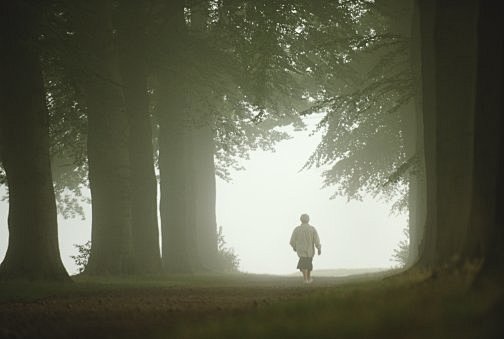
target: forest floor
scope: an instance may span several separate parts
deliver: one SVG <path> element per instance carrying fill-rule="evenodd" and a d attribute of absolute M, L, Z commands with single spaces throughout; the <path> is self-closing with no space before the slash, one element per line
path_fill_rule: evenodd
<path fill-rule="evenodd" d="M 244 274 L 220 276 L 207 275 L 195 276 L 175 276 L 129 279 L 92 279 L 83 277 L 75 278 L 73 284 L 52 284 L 0 283 L 0 338 L 192 338 L 444 338 L 504 338 L 504 307 L 502 286 L 489 286 L 470 289 L 471 275 L 455 275 L 439 278 L 430 278 L 422 274 L 392 276 L 382 273 L 348 277 L 319 277 L 310 285 L 304 285 L 299 277 L 268 276 Z"/>

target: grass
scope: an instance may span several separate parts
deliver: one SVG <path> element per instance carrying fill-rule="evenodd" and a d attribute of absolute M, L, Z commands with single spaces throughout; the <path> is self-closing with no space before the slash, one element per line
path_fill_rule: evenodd
<path fill-rule="evenodd" d="M 383 273 L 344 278 L 319 278 L 311 285 L 303 285 L 298 278 L 240 274 L 223 276 L 217 275 L 102 278 L 74 277 L 74 284 L 36 284 L 22 283 L 0 284 L 0 338 L 4 327 L 21 338 L 24 333 L 38 333 L 43 337 L 54 338 L 56 330 L 63 337 L 78 330 L 82 337 L 105 338 L 121 337 L 166 338 L 410 338 L 486 338 L 503 338 L 501 319 L 503 314 L 503 289 L 499 286 L 471 289 L 472 274 L 452 274 L 430 279 L 428 274 L 416 273 L 388 277 Z M 27 324 L 30 332 L 22 332 Z"/>
<path fill-rule="evenodd" d="M 238 273 L 231 274 L 167 275 L 142 276 L 104 277 L 72 276 L 73 283 L 51 283 L 39 282 L 35 283 L 23 281 L 9 282 L 0 282 L 0 303 L 11 302 L 28 302 L 55 297 L 81 297 L 97 295 L 104 293 L 131 291 L 143 289 L 172 288 L 201 288 L 224 287 L 267 287 L 273 284 L 279 284 L 288 287 L 299 286 L 299 279 L 291 277 L 266 275 Z M 390 275 L 390 273 L 367 274 L 338 278 L 338 284 L 352 283 Z M 327 279 L 332 284 L 333 279 Z"/>
<path fill-rule="evenodd" d="M 207 275 L 181 275 L 159 276 L 148 276 L 100 277 L 78 276 L 72 276 L 73 283 L 63 283 L 41 282 L 34 283 L 25 281 L 5 282 L 0 282 L 0 303 L 13 302 L 30 302 L 42 299 L 57 297 L 81 297 L 98 295 L 104 293 L 131 291 L 142 289 L 149 289 L 179 287 L 202 287 L 223 286 L 237 284 L 247 285 L 247 275 L 237 274 L 220 275 L 212 274 Z"/>
<path fill-rule="evenodd" d="M 470 280 L 466 277 L 456 276 L 445 277 L 438 281 L 425 281 L 425 276 L 419 274 L 406 276 L 381 282 L 370 282 L 324 289 L 302 299 L 276 305 L 244 314 L 209 320 L 197 326 L 186 324 L 179 327 L 176 338 L 362 338 L 443 338 L 504 338 L 501 323 L 502 305 L 497 303 L 502 300 L 502 289 L 487 289 L 475 291 L 469 289 Z M 167 337 L 159 333 L 159 338 Z"/>

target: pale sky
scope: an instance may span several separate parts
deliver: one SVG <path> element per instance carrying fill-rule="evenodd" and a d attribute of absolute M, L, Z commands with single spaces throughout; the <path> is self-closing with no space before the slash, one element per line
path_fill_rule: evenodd
<path fill-rule="evenodd" d="M 404 216 L 390 215 L 390 205 L 370 199 L 360 202 L 347 203 L 345 198 L 329 199 L 333 192 L 334 188 L 322 189 L 321 170 L 313 169 L 298 172 L 319 141 L 319 136 L 309 136 L 309 131 L 293 132 L 294 138 L 280 143 L 275 153 L 259 151 L 251 153 L 250 160 L 244 161 L 245 171 L 232 172 L 232 183 L 217 180 L 217 223 L 222 226 L 227 246 L 234 248 L 240 259 L 240 269 L 245 272 L 254 273 L 289 274 L 296 271 L 297 257 L 288 243 L 293 228 L 299 224 L 299 215 L 307 212 L 311 218 L 310 223 L 317 228 L 322 244 L 322 254 L 314 259 L 314 269 L 357 268 L 386 268 L 396 265 L 390 259 L 399 241 L 404 238 L 402 231 L 408 219 Z M 82 244 L 90 239 L 91 212 L 89 206 L 85 206 L 87 220 L 74 219 L 66 220 L 59 216 L 59 242 L 63 263 L 71 275 L 78 271 L 70 257 L 78 253 L 72 244 Z M 4 257 L 8 241 L 7 220 L 8 203 L 0 200 L 0 261 Z M 5 195 L 3 190 L 0 195 Z"/>

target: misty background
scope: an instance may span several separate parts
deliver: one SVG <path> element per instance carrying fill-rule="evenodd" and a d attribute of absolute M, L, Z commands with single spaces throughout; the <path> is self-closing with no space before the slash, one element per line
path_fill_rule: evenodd
<path fill-rule="evenodd" d="M 222 228 L 227 248 L 233 248 L 240 260 L 240 271 L 251 273 L 288 274 L 296 272 L 297 257 L 288 244 L 293 228 L 299 224 L 299 215 L 307 212 L 311 218 L 310 223 L 318 229 L 322 245 L 322 255 L 314 258 L 314 270 L 389 268 L 397 265 L 392 259 L 392 255 L 399 242 L 405 238 L 403 230 L 407 225 L 407 215 L 392 213 L 390 203 L 369 196 L 361 201 L 349 201 L 344 197 L 330 198 L 335 192 L 333 187 L 323 188 L 322 168 L 301 169 L 320 142 L 321 134 L 312 132 L 320 117 L 316 115 L 303 120 L 307 126 L 305 130 L 296 130 L 291 126 L 279 128 L 291 135 L 291 139 L 278 142 L 274 152 L 260 150 L 252 151 L 248 160 L 242 160 L 243 170 L 231 170 L 231 182 L 217 178 L 217 225 Z M 78 254 L 74 244 L 85 244 L 91 237 L 91 205 L 82 204 L 87 219 L 83 220 L 78 216 L 72 220 L 58 216 L 60 250 L 63 263 L 71 275 L 79 271 L 71 256 Z M 8 212 L 8 201 L 0 201 L 0 261 L 4 257 L 8 242 L 7 216 Z M 6 195 L 3 189 L 1 195 Z"/>

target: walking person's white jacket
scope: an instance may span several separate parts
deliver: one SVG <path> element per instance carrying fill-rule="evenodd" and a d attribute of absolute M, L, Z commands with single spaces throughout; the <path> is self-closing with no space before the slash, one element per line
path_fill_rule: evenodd
<path fill-rule="evenodd" d="M 291 237 L 290 244 L 297 253 L 298 257 L 303 258 L 310 258 L 314 257 L 315 252 L 314 250 L 315 246 L 320 252 L 321 246 L 319 236 L 316 229 L 312 226 L 307 223 L 303 223 L 296 227 L 293 232 Z"/>

